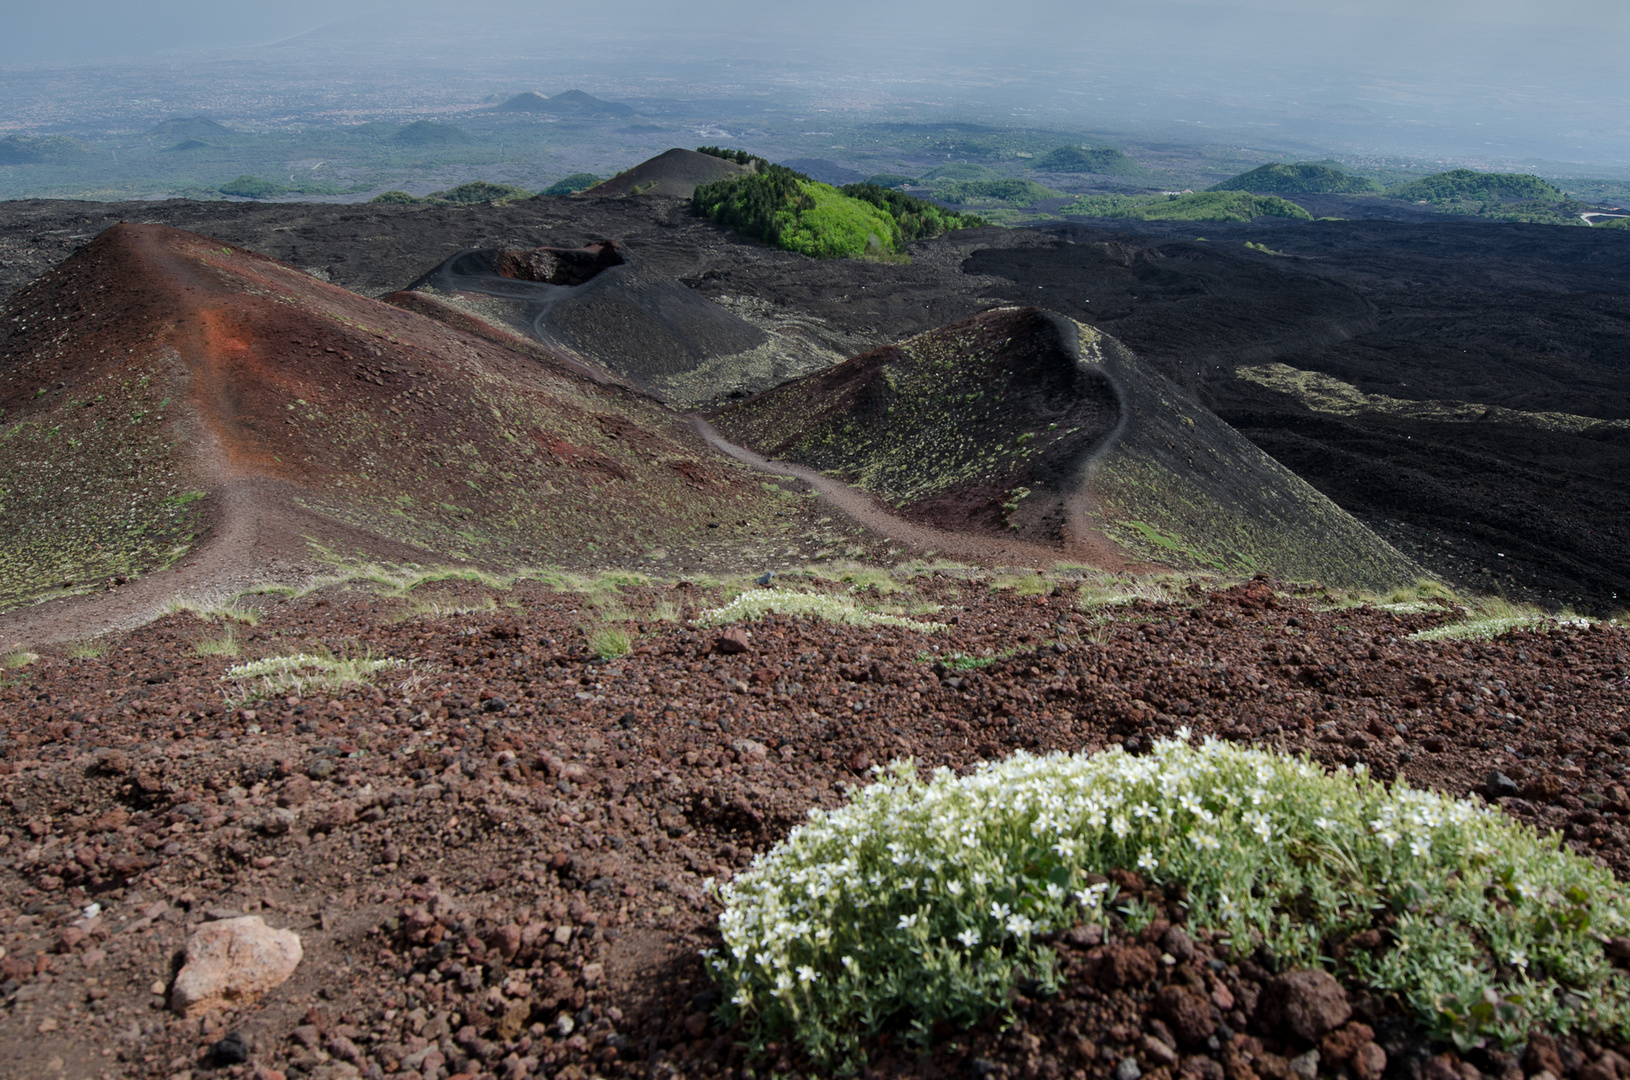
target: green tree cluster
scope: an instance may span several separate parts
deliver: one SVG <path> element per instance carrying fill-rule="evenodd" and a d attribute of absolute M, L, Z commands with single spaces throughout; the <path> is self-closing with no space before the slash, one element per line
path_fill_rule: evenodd
<path fill-rule="evenodd" d="M 1559 201 L 1565 198 L 1564 193 L 1539 177 L 1529 174 L 1486 173 L 1467 169 L 1458 169 L 1432 175 L 1394 188 L 1387 193 L 1393 198 L 1417 201 L 1423 200 L 1433 204 L 1485 203 L 1494 201 L 1523 200 Z"/>
<path fill-rule="evenodd" d="M 427 199 L 462 205 L 471 205 L 507 201 L 530 198 L 532 193 L 519 187 L 482 181 L 476 181 L 457 186 L 452 189 L 432 193 Z"/>
<path fill-rule="evenodd" d="M 544 190 L 541 194 L 552 196 L 573 194 L 587 189 L 601 182 L 601 178 L 592 173 L 584 172 L 577 172 L 569 175 L 556 182 Z"/>
<path fill-rule="evenodd" d="M 1204 192 L 1178 195 L 1123 196 L 1119 195 L 1080 196 L 1072 203 L 1060 208 L 1059 213 L 1066 215 L 1147 220 L 1173 220 L 1215 222 L 1247 222 L 1263 216 L 1269 216 L 1311 221 L 1311 215 L 1297 204 L 1276 196 L 1259 196 L 1244 192 Z"/>
<path fill-rule="evenodd" d="M 761 170 L 770 164 L 766 159 L 743 150 L 716 146 L 702 146 L 697 148 L 697 152 Z"/>
<path fill-rule="evenodd" d="M 936 198 L 944 202 L 962 204 L 981 202 L 997 202 L 1015 206 L 1031 206 L 1046 199 L 1060 197 L 1061 193 L 1047 188 L 1029 179 L 1009 178 L 996 180 L 955 181 L 942 184 L 935 190 Z"/>
<path fill-rule="evenodd" d="M 1328 166 L 1311 163 L 1269 163 L 1210 187 L 1211 192 L 1238 191 L 1265 194 L 1360 194 L 1381 192 L 1381 186 L 1372 180 L 1348 174 Z"/>
<path fill-rule="evenodd" d="M 897 253 L 903 242 L 983 222 L 876 185 L 856 184 L 842 191 L 780 165 L 765 164 L 759 172 L 699 186 L 692 196 L 693 211 L 747 235 L 763 240 L 781 248 L 814 257 L 884 256 Z"/>
<path fill-rule="evenodd" d="M 953 211 L 929 201 L 911 196 L 890 187 L 868 181 L 861 183 L 847 185 L 840 190 L 846 196 L 869 203 L 883 210 L 897 223 L 903 243 L 933 237 L 948 231 L 979 226 L 989 223 L 974 215 Z"/>

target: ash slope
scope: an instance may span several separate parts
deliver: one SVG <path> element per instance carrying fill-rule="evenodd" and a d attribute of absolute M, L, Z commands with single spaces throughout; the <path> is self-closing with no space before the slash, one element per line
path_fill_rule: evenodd
<path fill-rule="evenodd" d="M 1630 353 L 1630 233 L 1614 230 L 1453 222 L 1326 221 L 1238 226 L 1119 222 L 1114 232 L 1082 227 L 971 230 L 912 245 L 910 265 L 811 261 L 740 238 L 688 214 L 681 199 L 549 197 L 483 207 L 168 202 L 134 205 L 34 200 L 0 203 L 0 293 L 19 289 L 121 218 L 172 224 L 241 244 L 370 295 L 389 294 L 464 249 L 571 248 L 608 237 L 626 245 L 645 272 L 660 272 L 771 334 L 775 348 L 823 366 L 1003 304 L 1040 304 L 1108 331 L 1257 444 L 1443 580 L 1475 591 L 1611 614 L 1630 598 L 1630 450 L 1611 441 L 1501 422 L 1440 422 L 1373 411 L 1333 416 L 1234 372 L 1277 362 L 1341 380 L 1370 395 L 1480 403 L 1505 408 L 1625 420 L 1629 388 L 1618 360 Z M 686 402 L 775 384 L 769 359 L 757 377 L 734 382 L 716 373 L 672 397 Z M 1282 257 L 1244 248 L 1246 240 L 1286 254 Z"/>
<path fill-rule="evenodd" d="M 5 304 L 0 354 L 0 475 L 6 478 L 0 533 L 0 607 L 139 575 L 182 559 L 204 577 L 241 586 L 280 559 L 309 563 L 308 542 L 395 560 L 493 559 L 513 563 L 635 558 L 662 545 L 710 542 L 748 527 L 755 536 L 778 536 L 792 519 L 756 475 L 712 454 L 677 418 L 640 394 L 598 381 L 570 359 L 517 339 L 509 346 L 327 284 L 262 256 L 167 227 L 119 225 Z M 222 562 L 220 540 L 233 535 L 244 542 Z M 168 578 L 165 590 L 209 581 Z"/>
<path fill-rule="evenodd" d="M 1010 535 L 1078 557 L 1101 547 L 1103 535 L 1146 562 L 1240 573 L 1268 572 L 1335 583 L 1388 587 L 1416 579 L 1422 570 L 1259 450 L 1116 342 L 1092 328 L 1038 308 L 995 310 L 864 355 L 713 414 L 716 426 L 756 451 L 842 476 L 892 505 L 907 518 L 945 528 Z"/>
<path fill-rule="evenodd" d="M 824 362 L 826 356 L 809 357 L 809 348 L 778 347 L 769 334 L 650 265 L 637 248 L 608 242 L 573 250 L 541 248 L 527 250 L 477 249 L 454 256 L 415 281 L 404 294 L 422 294 L 596 364 L 634 386 L 673 404 L 692 405 L 718 398 L 748 382 L 759 388 L 778 383 Z M 390 302 L 403 303 L 408 297 L 398 293 Z"/>

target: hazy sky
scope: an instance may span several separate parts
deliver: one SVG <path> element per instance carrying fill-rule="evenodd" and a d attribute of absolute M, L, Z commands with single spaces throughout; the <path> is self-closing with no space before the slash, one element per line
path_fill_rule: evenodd
<path fill-rule="evenodd" d="M 787 90 L 790 75 L 861 80 L 961 107 L 1011 108 L 1051 123 L 1192 125 L 1383 149 L 1390 142 L 1417 152 L 1452 136 L 1461 149 L 1485 144 L 1507 153 L 1625 157 L 1625 117 L 1630 117 L 1630 3 L 1617 0 L 1009 0 L 824 0 L 794 4 L 749 0 L 491 0 L 463 6 L 439 0 L 289 0 L 247 3 L 230 0 L 3 0 L 0 66 L 125 63 L 124 58 L 262 46 L 243 55 L 244 70 L 319 52 L 398 80 L 421 72 L 428 86 L 445 70 L 550 71 L 580 79 L 597 72 L 609 87 L 659 67 L 683 81 L 685 66 L 731 61 L 742 80 Z"/>

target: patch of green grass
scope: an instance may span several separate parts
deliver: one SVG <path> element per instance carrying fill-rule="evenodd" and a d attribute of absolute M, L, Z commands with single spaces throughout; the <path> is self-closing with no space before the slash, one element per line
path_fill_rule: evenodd
<path fill-rule="evenodd" d="M 696 620 L 698 625 L 711 626 L 756 619 L 768 614 L 807 615 L 842 624 L 860 626 L 883 625 L 922 632 L 935 632 L 945 629 L 943 624 L 918 622 L 899 616 L 879 613 L 863 609 L 852 597 L 776 589 L 754 589 L 742 593 L 722 607 L 704 612 Z"/>
<path fill-rule="evenodd" d="M 1242 958 L 1265 944 L 1285 967 L 1329 967 L 1337 944 L 1384 926 L 1383 948 L 1347 950 L 1340 973 L 1350 982 L 1396 999 L 1432 1037 L 1462 1046 L 1520 1044 L 1531 1030 L 1579 1030 L 1618 1041 L 1630 1033 L 1630 976 L 1613 966 L 1604 945 L 1630 925 L 1630 901 L 1611 873 L 1494 808 L 1372 779 L 1364 769 L 1329 773 L 1312 761 L 1210 741 L 1159 740 L 1148 756 L 1134 757 L 1117 748 L 1094 755 L 1014 756 L 960 777 L 946 768 L 922 780 L 909 762 L 896 762 L 837 811 L 820 811 L 719 891 L 724 949 L 707 961 L 723 992 L 722 1020 L 743 1023 L 755 1047 L 790 1035 L 821 1067 L 857 1068 L 862 1040 L 886 1024 L 903 1025 L 907 1042 L 926 1047 L 939 1023 L 965 1027 L 1007 1007 L 1018 984 L 1056 992 L 1058 973 L 1050 936 L 1081 922 L 1102 924 L 1109 935 L 1129 937 L 1150 912 L 1116 902 L 1109 870 L 1137 870 L 1156 887 L 1182 886 L 1190 929 L 1221 931 L 1220 944 Z"/>
<path fill-rule="evenodd" d="M 250 608 L 239 607 L 230 602 L 226 604 L 208 604 L 184 598 L 174 598 L 165 605 L 165 614 L 188 614 L 205 621 L 233 621 L 250 626 L 257 625 L 260 617 L 258 612 Z"/>
<path fill-rule="evenodd" d="M 1041 572 L 1027 573 L 1018 572 L 994 576 L 990 582 L 990 588 L 995 591 L 1011 591 L 1020 596 L 1035 596 L 1049 594 L 1056 584 L 1049 576 Z"/>
<path fill-rule="evenodd" d="M 946 668 L 955 671 L 975 670 L 986 667 L 1000 660 L 1011 658 L 1021 650 L 1017 646 L 984 656 L 978 656 L 962 653 L 939 654 L 928 652 L 920 653 L 917 658 L 919 662 L 943 664 Z"/>
<path fill-rule="evenodd" d="M 194 642 L 194 653 L 203 656 L 238 656 L 241 651 L 241 643 L 238 637 L 235 625 L 228 623 L 221 634 L 211 637 L 201 637 Z"/>
<path fill-rule="evenodd" d="M 1450 623 L 1412 634 L 1409 639 L 1420 641 L 1487 639 L 1518 629 L 1589 625 L 1589 621 L 1567 610 L 1554 616 L 1535 606 L 1517 603 L 1500 597 L 1484 597 L 1472 601 L 1461 609 L 1461 617 Z"/>
<path fill-rule="evenodd" d="M 632 648 L 632 640 L 628 632 L 620 627 L 608 625 L 598 628 L 589 638 L 590 649 L 601 659 L 614 659 L 628 654 Z"/>
<path fill-rule="evenodd" d="M 80 641 L 71 643 L 63 649 L 64 655 L 70 658 L 81 659 L 92 659 L 100 657 L 104 653 L 105 649 L 101 643 L 93 641 Z"/>
<path fill-rule="evenodd" d="M 814 580 L 823 580 L 848 585 L 853 592 L 872 590 L 881 596 L 902 592 L 905 588 L 888 569 L 852 563 L 833 563 L 827 566 L 809 569 L 809 577 Z"/>
<path fill-rule="evenodd" d="M 498 606 L 496 599 L 490 596 L 484 596 L 471 601 L 458 601 L 441 598 L 417 597 L 410 599 L 403 618 L 408 619 L 420 617 L 439 618 L 483 613 L 496 610 Z"/>
<path fill-rule="evenodd" d="M 309 696 L 314 693 L 331 693 L 366 685 L 380 672 L 408 667 L 403 661 L 366 655 L 361 657 L 336 657 L 328 654 L 314 655 L 304 653 L 262 658 L 233 666 L 221 679 L 233 685 L 227 699 L 235 704 L 290 695 Z"/>
<path fill-rule="evenodd" d="M 1320 599 L 1336 610 L 1361 606 L 1366 606 L 1401 614 L 1441 611 L 1458 602 L 1453 592 L 1439 582 L 1423 578 L 1412 586 L 1399 586 L 1382 593 L 1354 588 L 1342 590 L 1326 590 Z"/>
<path fill-rule="evenodd" d="M 25 650 L 16 650 L 0 656 L 0 667 L 9 670 L 16 670 L 28 666 L 39 659 L 39 654 Z"/>

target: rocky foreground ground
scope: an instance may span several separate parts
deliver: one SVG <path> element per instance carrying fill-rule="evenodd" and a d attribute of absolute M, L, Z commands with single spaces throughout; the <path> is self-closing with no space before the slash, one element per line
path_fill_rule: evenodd
<path fill-rule="evenodd" d="M 259 596 L 254 625 L 207 621 L 187 612 L 81 647 L 9 656 L 0 689 L 0 1035 L 11 1076 L 408 1078 L 763 1075 L 800 1066 L 786 1046 L 753 1057 L 710 1016 L 715 999 L 696 953 L 716 942 L 707 878 L 728 878 L 817 806 L 834 806 L 878 764 L 903 756 L 960 770 L 1012 751 L 1138 750 L 1179 729 L 1273 746 L 1463 795 L 1476 791 L 1622 873 L 1630 866 L 1630 795 L 1621 783 L 1630 736 L 1630 637 L 1608 624 L 1515 632 L 1493 641 L 1411 640 L 1452 613 L 1336 606 L 1326 594 L 1259 581 L 1223 588 L 981 575 L 949 570 L 873 579 L 861 597 L 946 624 L 938 633 L 773 615 L 726 630 L 693 621 L 724 596 L 701 584 L 494 588 L 466 581 L 424 585 L 402 598 L 344 585 L 301 597 Z M 1630 1052 L 1586 1039 L 1536 1035 L 1518 1055 L 1479 1049 L 1462 1058 L 1420 1041 L 1383 1000 L 1224 954 L 1183 928 L 1179 897 L 1149 892 L 1167 914 L 1140 936 L 1080 928 L 1060 941 L 1069 982 L 1057 998 L 1015 1001 L 1015 1022 L 950 1033 L 925 1057 L 884 1037 L 872 1049 L 875 1075 L 1284 1080 L 1320 1075 L 1627 1080 Z M 397 661 L 365 685 L 241 700 L 262 687 L 226 677 L 237 662 L 298 654 Z M 291 975 L 255 1002 L 199 986 L 209 937 L 270 945 L 254 957 L 270 982 L 297 952 Z M 603 660 L 590 639 L 609 625 L 627 631 L 631 652 Z"/>

